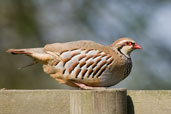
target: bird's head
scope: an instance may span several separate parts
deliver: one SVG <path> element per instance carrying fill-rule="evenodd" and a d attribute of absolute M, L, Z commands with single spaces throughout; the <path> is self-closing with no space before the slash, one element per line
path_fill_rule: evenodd
<path fill-rule="evenodd" d="M 112 49 L 115 49 L 113 50 L 117 49 L 117 51 L 118 51 L 122 54 L 123 54 L 128 57 L 129 57 L 131 52 L 137 49 L 142 49 L 142 47 L 138 45 L 135 41 L 129 38 L 121 38 L 117 40 L 111 45 Z"/>

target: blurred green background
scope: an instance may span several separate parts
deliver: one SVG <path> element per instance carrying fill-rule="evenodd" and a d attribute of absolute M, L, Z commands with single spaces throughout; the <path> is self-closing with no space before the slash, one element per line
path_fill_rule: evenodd
<path fill-rule="evenodd" d="M 6 53 L 6 50 L 10 48 L 19 48 L 42 47 L 47 43 L 62 42 L 78 40 L 91 40 L 105 45 L 109 45 L 119 37 L 130 37 L 136 41 L 144 48 L 140 51 L 136 51 L 132 53 L 133 69 L 129 77 L 124 80 L 120 83 L 113 87 L 120 87 L 130 89 L 171 89 L 171 0 L 98 0 L 0 0 L 0 88 L 15 89 L 44 89 L 69 88 L 69 87 L 58 83 L 49 76 L 43 72 L 41 64 L 37 64 L 33 66 L 19 70 L 17 68 L 27 65 L 33 60 L 25 56 L 14 56 Z"/>

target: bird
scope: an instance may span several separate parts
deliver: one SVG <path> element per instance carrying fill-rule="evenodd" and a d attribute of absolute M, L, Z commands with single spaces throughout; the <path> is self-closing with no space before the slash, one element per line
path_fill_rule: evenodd
<path fill-rule="evenodd" d="M 130 74 L 132 67 L 131 52 L 137 49 L 142 49 L 142 47 L 135 42 L 135 41 L 130 38 L 124 37 L 125 38 L 120 38 L 110 45 L 106 46 L 100 44 L 93 41 L 85 40 L 76 41 L 61 43 L 54 43 L 45 45 L 43 48 L 38 48 L 16 49 L 10 49 L 6 52 L 8 52 L 12 54 L 23 54 L 31 57 L 34 58 L 34 61 L 39 62 L 43 64 L 43 70 L 53 78 L 60 83 L 65 84 L 69 86 L 75 87 L 83 89 L 91 89 L 106 88 L 115 85 L 124 79 Z"/>

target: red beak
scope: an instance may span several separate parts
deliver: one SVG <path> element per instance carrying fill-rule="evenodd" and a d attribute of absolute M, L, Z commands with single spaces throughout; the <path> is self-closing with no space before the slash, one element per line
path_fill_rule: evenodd
<path fill-rule="evenodd" d="M 135 43 L 133 47 L 135 49 L 142 49 L 142 47 Z"/>

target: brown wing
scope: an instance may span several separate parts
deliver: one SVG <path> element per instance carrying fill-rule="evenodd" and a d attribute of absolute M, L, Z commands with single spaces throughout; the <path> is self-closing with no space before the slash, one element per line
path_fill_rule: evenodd
<path fill-rule="evenodd" d="M 48 51 L 61 53 L 68 50 L 81 49 L 91 49 L 89 50 L 93 49 L 97 49 L 101 51 L 104 51 L 106 53 L 110 53 L 113 51 L 107 46 L 106 46 L 93 42 L 94 41 L 80 40 L 82 41 L 78 41 L 63 43 L 59 43 L 49 44 L 44 47 L 44 51 Z"/>

